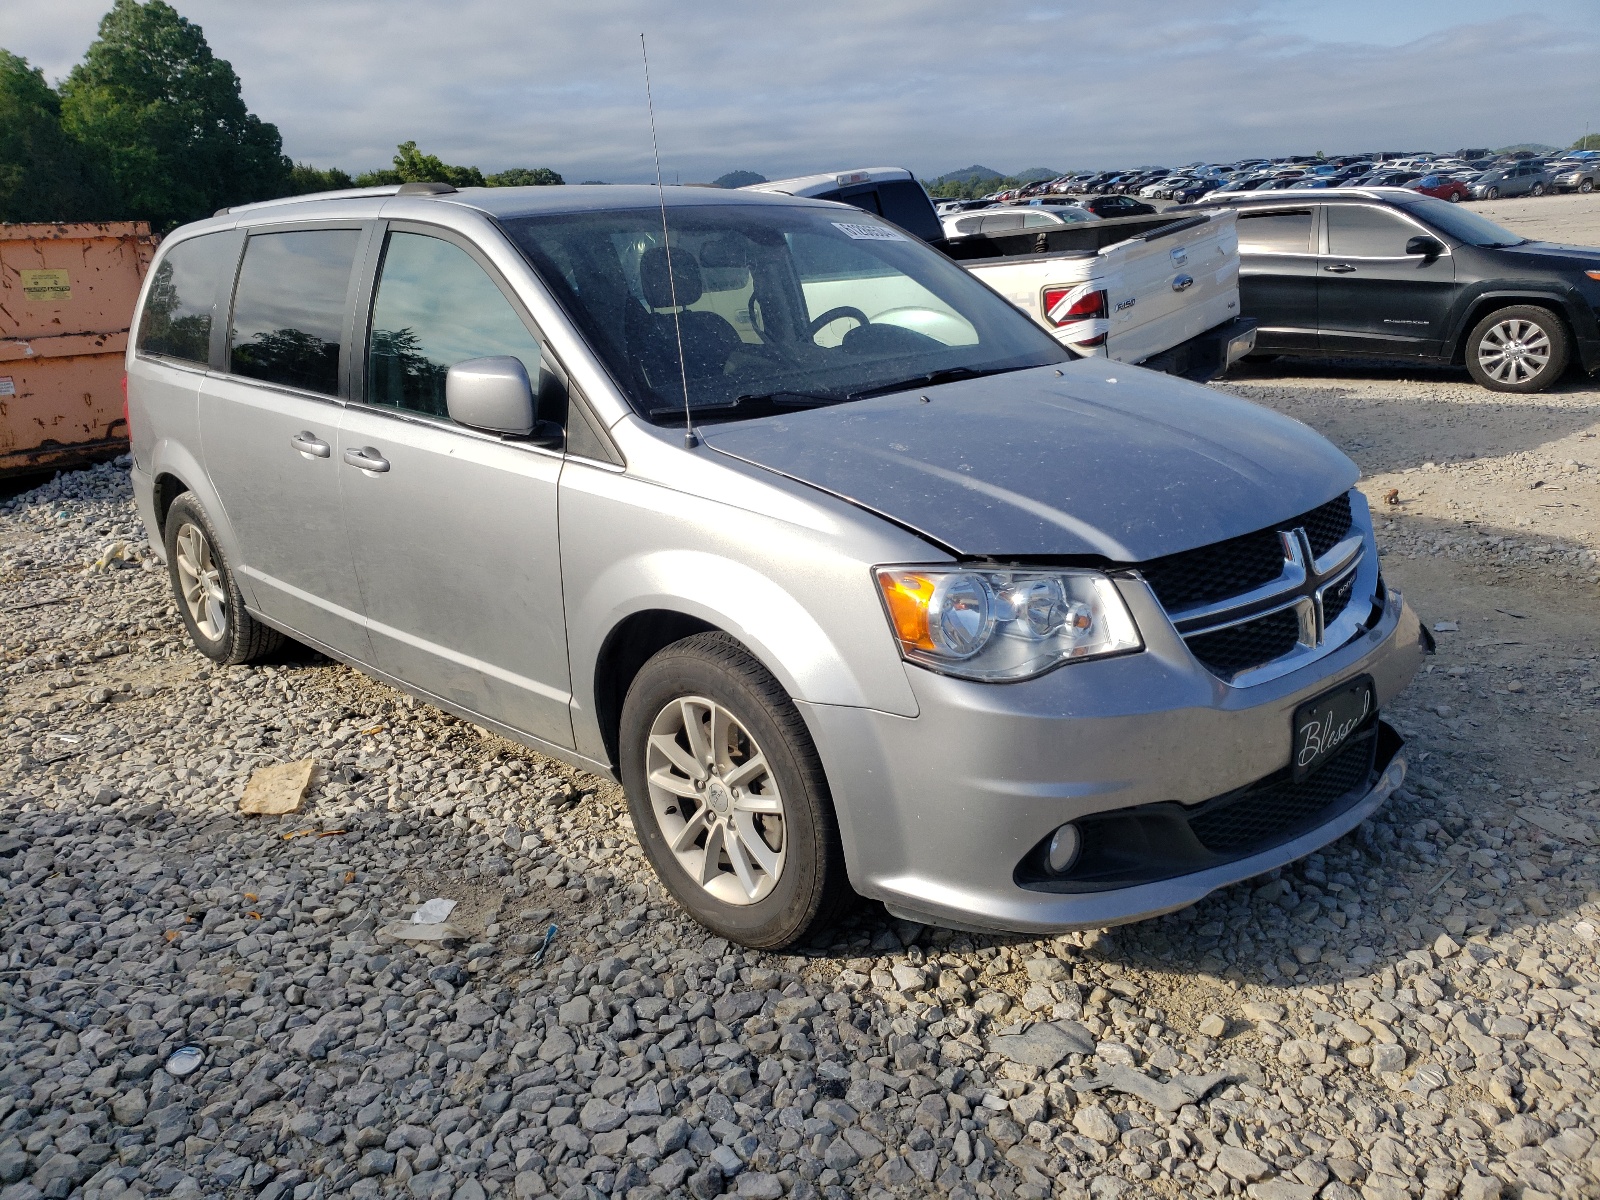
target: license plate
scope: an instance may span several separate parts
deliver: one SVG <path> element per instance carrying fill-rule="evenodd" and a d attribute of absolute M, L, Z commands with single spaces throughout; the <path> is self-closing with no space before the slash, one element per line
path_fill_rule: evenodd
<path fill-rule="evenodd" d="M 1339 751 L 1362 726 L 1374 710 L 1375 702 L 1373 680 L 1367 676 L 1362 676 L 1300 705 L 1295 712 L 1292 725 L 1293 779 L 1298 782 L 1312 773 L 1328 758 Z"/>

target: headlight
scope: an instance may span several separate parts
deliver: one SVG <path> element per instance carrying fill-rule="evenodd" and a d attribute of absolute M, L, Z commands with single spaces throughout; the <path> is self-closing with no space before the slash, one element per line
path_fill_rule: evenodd
<path fill-rule="evenodd" d="M 1034 677 L 1064 662 L 1130 652 L 1143 648 L 1135 623 L 1110 578 L 1099 572 L 1083 570 L 976 570 L 954 567 L 888 567 L 876 569 L 876 578 L 904 658 L 946 674 L 979 681 L 1011 681 Z"/>

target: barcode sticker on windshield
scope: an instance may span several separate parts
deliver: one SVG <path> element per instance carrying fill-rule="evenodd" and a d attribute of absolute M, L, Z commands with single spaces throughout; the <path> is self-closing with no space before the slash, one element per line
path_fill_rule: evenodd
<path fill-rule="evenodd" d="M 888 227 L 871 224 L 832 222 L 833 225 L 848 237 L 854 240 L 881 241 L 900 241 L 907 240 L 904 235 Z"/>

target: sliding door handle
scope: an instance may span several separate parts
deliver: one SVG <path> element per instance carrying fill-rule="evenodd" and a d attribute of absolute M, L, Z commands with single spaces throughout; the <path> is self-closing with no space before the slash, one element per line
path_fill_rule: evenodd
<path fill-rule="evenodd" d="M 390 463 L 373 447 L 352 447 L 344 450 L 343 457 L 346 463 L 364 470 L 377 473 L 386 472 L 390 469 Z"/>
<path fill-rule="evenodd" d="M 301 453 L 309 456 L 327 459 L 331 454 L 331 448 L 329 444 L 321 440 L 312 432 L 308 430 L 304 430 L 292 436 L 289 440 L 292 447 Z"/>
<path fill-rule="evenodd" d="M 1329 272 L 1342 274 L 1355 272 L 1357 268 L 1351 264 L 1345 263 L 1337 263 L 1324 266 L 1324 270 Z"/>

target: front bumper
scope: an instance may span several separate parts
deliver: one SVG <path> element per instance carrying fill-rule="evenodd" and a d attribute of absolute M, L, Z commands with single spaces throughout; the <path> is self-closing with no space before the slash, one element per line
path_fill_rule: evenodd
<path fill-rule="evenodd" d="M 1210 329 L 1189 340 L 1142 361 L 1139 366 L 1204 383 L 1216 378 L 1238 361 L 1254 351 L 1258 324 L 1255 318 L 1238 317 Z"/>
<path fill-rule="evenodd" d="M 1392 750 L 1379 761 L 1363 795 L 1328 806 L 1329 818 L 1276 844 L 1204 870 L 1131 886 L 1064 894 L 1019 883 L 1017 865 L 1058 826 L 1087 815 L 1168 802 L 1195 805 L 1273 775 L 1289 762 L 1291 716 L 1302 702 L 1361 674 L 1371 675 L 1380 708 L 1408 685 L 1425 652 L 1425 636 L 1415 613 L 1392 591 L 1380 620 L 1357 639 L 1293 672 L 1250 687 L 1234 688 L 1203 670 L 1165 619 L 1143 582 L 1123 588 L 1147 641 L 1143 653 L 1064 666 L 1035 680 L 1009 685 L 975 684 L 908 667 L 920 710 L 916 718 L 824 705 L 803 705 L 829 774 L 853 887 L 904 917 L 952 927 L 1045 934 L 1133 921 L 1186 907 L 1218 888 L 1291 862 L 1340 837 L 1379 807 L 1403 778 L 1405 760 Z"/>

